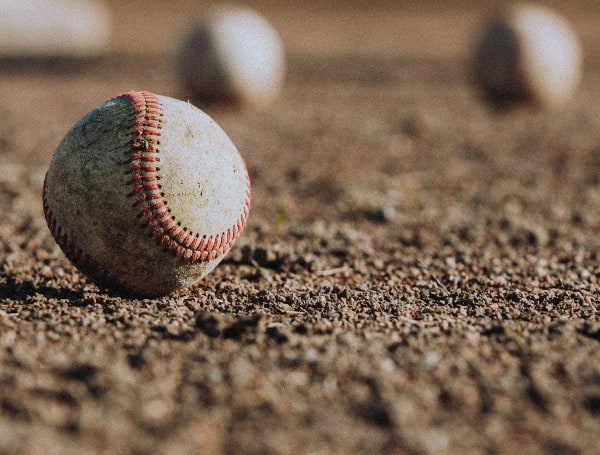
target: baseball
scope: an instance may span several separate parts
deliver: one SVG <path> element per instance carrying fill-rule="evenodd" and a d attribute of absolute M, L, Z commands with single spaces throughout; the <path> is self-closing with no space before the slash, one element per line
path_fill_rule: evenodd
<path fill-rule="evenodd" d="M 285 55 L 282 42 L 276 30 L 264 17 L 250 9 L 230 6 L 218 5 L 208 9 L 205 14 L 187 29 L 176 49 L 175 69 L 187 94 L 195 98 L 203 100 L 233 102 L 243 106 L 259 110 L 264 109 L 276 99 L 282 88 L 285 71 Z"/>
<path fill-rule="evenodd" d="M 545 7 L 532 4 L 517 4 L 510 7 L 492 17 L 485 26 L 477 43 L 474 59 L 474 78 L 489 101 L 498 105 L 528 104 L 543 108 L 555 108 L 564 106 L 573 95 L 580 82 L 582 70 L 582 53 L 577 36 L 567 22 L 559 15 Z"/>
<path fill-rule="evenodd" d="M 100 3 L 90 0 L 86 1 L 64 0 L 1 0 L 0 5 L 0 57 L 97 57 L 105 51 L 109 43 L 111 31 L 111 20 L 107 9 Z"/>
<path fill-rule="evenodd" d="M 160 296 L 192 285 L 211 271 L 225 256 L 244 229 L 249 214 L 251 197 L 249 177 L 242 157 L 224 131 L 206 114 L 189 103 L 143 91 L 132 91 L 112 98 L 86 114 L 69 130 L 58 146 L 46 175 L 43 191 L 43 209 L 50 231 L 65 254 L 79 269 L 100 286 L 131 296 L 149 297 Z"/>

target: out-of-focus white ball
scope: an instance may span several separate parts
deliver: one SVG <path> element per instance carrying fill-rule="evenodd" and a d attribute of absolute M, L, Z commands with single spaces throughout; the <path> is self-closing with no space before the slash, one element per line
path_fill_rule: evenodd
<path fill-rule="evenodd" d="M 581 80 L 582 68 L 582 50 L 577 36 L 566 20 L 556 13 L 539 5 L 522 3 L 511 6 L 492 16 L 484 26 L 477 42 L 474 54 L 474 73 L 475 81 L 483 91 L 486 98 L 493 104 L 503 106 L 518 104 L 529 104 L 546 109 L 559 108 L 566 104 L 573 95 Z"/>
<path fill-rule="evenodd" d="M 111 32 L 111 19 L 108 11 L 102 3 L 92 0 L 0 0 L 0 57 L 18 58 L 45 57 L 94 57 L 103 53 L 108 46 Z"/>
<path fill-rule="evenodd" d="M 218 5 L 210 8 L 187 29 L 177 47 L 175 63 L 176 69 L 187 95 L 195 99 L 238 103 L 243 106 L 258 109 L 264 108 L 273 102 L 281 91 L 285 74 L 285 53 L 283 44 L 275 28 L 263 17 L 253 10 L 234 6 Z"/>

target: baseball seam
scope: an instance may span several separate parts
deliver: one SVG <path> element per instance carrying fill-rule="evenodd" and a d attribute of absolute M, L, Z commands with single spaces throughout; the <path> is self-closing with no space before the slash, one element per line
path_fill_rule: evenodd
<path fill-rule="evenodd" d="M 47 197 L 46 183 L 47 179 L 46 175 L 43 186 L 42 194 L 43 206 L 43 211 L 46 222 L 53 237 L 68 258 L 79 267 L 81 271 L 88 275 L 94 276 L 96 280 L 101 283 L 120 283 L 119 277 L 115 276 L 95 262 L 92 257 L 77 246 L 74 240 L 70 238 L 68 234 L 58 223 L 50 207 Z"/>
<path fill-rule="evenodd" d="M 51 210 L 47 198 L 47 189 L 46 191 L 47 174 L 43 186 L 43 211 L 46 222 L 53 237 L 60 246 L 67 252 L 69 257 L 74 261 L 78 262 L 89 263 L 90 259 L 81 249 L 77 248 L 74 242 L 70 239 L 68 235 L 58 223 Z"/>
<path fill-rule="evenodd" d="M 127 153 L 128 168 L 125 173 L 129 176 L 127 183 L 132 190 L 127 195 L 134 200 L 132 204 L 142 225 L 148 228 L 151 236 L 155 238 L 157 243 L 166 249 L 173 251 L 174 255 L 191 262 L 213 260 L 228 252 L 245 228 L 250 209 L 251 199 L 250 181 L 245 165 L 246 192 L 244 204 L 238 220 L 224 232 L 212 235 L 192 232 L 173 215 L 161 191 L 160 178 L 160 142 L 162 123 L 162 106 L 157 96 L 150 92 L 131 91 L 112 98 L 109 102 L 121 98 L 126 98 L 131 102 L 134 112 L 130 129 L 132 137 L 128 143 L 130 147 Z"/>

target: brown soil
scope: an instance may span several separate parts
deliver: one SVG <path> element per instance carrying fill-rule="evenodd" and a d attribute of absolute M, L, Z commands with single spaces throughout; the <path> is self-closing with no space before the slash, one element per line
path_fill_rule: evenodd
<path fill-rule="evenodd" d="M 158 300 L 124 299 L 98 289 L 67 261 L 49 233 L 41 213 L 41 185 L 54 150 L 67 129 L 87 111 L 120 92 L 136 88 L 184 98 L 169 65 L 169 53 L 178 31 L 200 6 L 178 2 L 116 2 L 111 2 L 116 21 L 114 51 L 101 61 L 0 61 L 0 320 L 0 453 L 270 453 L 274 454 L 423 453 L 598 453 L 600 447 L 600 301 L 599 297 L 600 197 L 600 45 L 593 20 L 598 11 L 564 9 L 583 39 L 587 60 L 583 85 L 568 107 L 560 112 L 490 112 L 472 89 L 466 71 L 469 43 L 481 12 L 456 5 L 444 8 L 384 5 L 340 9 L 256 4 L 281 32 L 289 51 L 289 73 L 282 97 L 267 111 L 256 114 L 213 105 L 205 108 L 243 151 L 253 182 L 253 207 L 248 228 L 225 262 L 198 286 Z"/>

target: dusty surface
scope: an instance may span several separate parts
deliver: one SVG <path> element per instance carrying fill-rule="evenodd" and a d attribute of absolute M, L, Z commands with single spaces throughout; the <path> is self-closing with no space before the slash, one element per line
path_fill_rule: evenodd
<path fill-rule="evenodd" d="M 289 74 L 282 98 L 265 113 L 248 113 L 212 106 L 207 109 L 243 152 L 253 181 L 254 197 L 249 227 L 226 261 L 196 288 L 156 300 L 129 300 L 113 296 L 89 283 L 66 259 L 52 239 L 41 214 L 41 185 L 54 149 L 68 128 L 83 114 L 115 94 L 135 88 L 183 98 L 169 67 L 168 53 L 177 32 L 191 14 L 178 3 L 116 3 L 115 50 L 100 62 L 2 62 L 0 69 L 0 369 L 0 453 L 410 453 L 597 453 L 600 449 L 600 343 L 599 259 L 600 235 L 600 47 L 590 9 L 567 11 L 584 41 L 586 71 L 582 87 L 567 109 L 558 113 L 490 112 L 480 103 L 466 76 L 466 51 L 480 12 L 475 10 L 379 6 L 371 9 L 322 10 L 314 4 L 302 10 L 258 5 L 281 31 L 289 51 Z"/>

